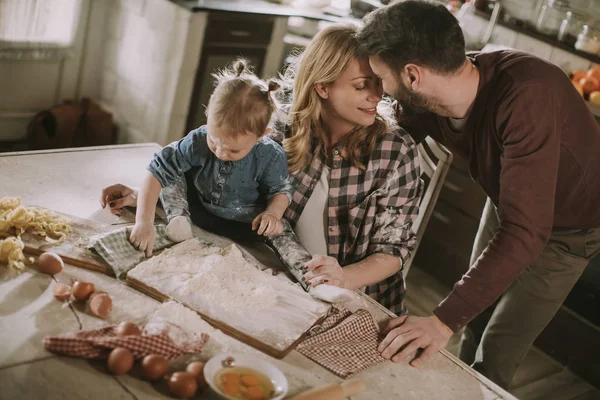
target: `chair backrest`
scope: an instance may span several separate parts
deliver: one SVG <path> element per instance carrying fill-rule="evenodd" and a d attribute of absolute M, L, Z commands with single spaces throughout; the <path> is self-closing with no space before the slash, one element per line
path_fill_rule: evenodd
<path fill-rule="evenodd" d="M 403 267 L 403 275 L 405 280 L 411 266 L 427 226 L 436 204 L 447 174 L 453 159 L 452 153 L 445 147 L 438 143 L 430 137 L 427 137 L 418 147 L 420 163 L 421 175 L 426 184 L 425 191 L 420 206 L 418 216 L 413 225 L 413 229 L 416 233 L 417 241 L 416 246 L 412 253 L 408 261 Z"/>

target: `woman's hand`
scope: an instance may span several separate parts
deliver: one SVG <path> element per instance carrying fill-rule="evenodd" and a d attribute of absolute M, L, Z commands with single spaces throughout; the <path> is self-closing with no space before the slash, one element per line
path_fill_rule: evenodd
<path fill-rule="evenodd" d="M 257 234 L 266 236 L 275 235 L 279 234 L 283 232 L 283 225 L 281 221 L 277 216 L 272 213 L 268 211 L 264 211 L 255 218 L 252 223 L 252 229 L 257 231 Z"/>
<path fill-rule="evenodd" d="M 147 258 L 151 257 L 154 246 L 156 239 L 156 235 L 154 226 L 152 222 L 136 222 L 131 232 L 129 239 L 133 246 L 142 251 L 144 251 Z"/>
<path fill-rule="evenodd" d="M 344 288 L 347 288 L 347 280 L 343 269 L 336 258 L 327 256 L 317 255 L 312 258 L 304 268 L 306 272 L 303 276 L 303 281 L 307 282 L 310 286 L 315 286 L 324 283 Z"/>
<path fill-rule="evenodd" d="M 108 204 L 110 212 L 120 217 L 123 208 L 127 206 L 136 207 L 137 204 L 138 190 L 121 184 L 114 184 L 103 189 L 101 195 L 100 203 L 104 209 Z"/>

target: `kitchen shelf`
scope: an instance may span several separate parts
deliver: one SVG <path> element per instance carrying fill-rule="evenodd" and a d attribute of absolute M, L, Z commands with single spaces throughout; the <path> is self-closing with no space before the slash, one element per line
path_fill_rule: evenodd
<path fill-rule="evenodd" d="M 519 33 L 527 35 L 533 38 L 551 45 L 560 49 L 588 60 L 596 64 L 600 64 L 600 56 L 581 51 L 560 41 L 556 38 L 539 32 L 532 26 L 523 22 L 504 21 L 501 15 L 497 23 L 499 25 Z M 490 20 L 491 14 L 487 12 L 477 10 L 476 14 L 481 17 Z"/>

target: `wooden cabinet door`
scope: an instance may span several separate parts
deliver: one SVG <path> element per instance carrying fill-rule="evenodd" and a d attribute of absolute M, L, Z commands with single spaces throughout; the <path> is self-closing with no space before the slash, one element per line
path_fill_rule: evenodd
<path fill-rule="evenodd" d="M 257 49 L 241 48 L 221 48 L 209 46 L 205 48 L 201 57 L 189 111 L 187 125 L 187 132 L 200 126 L 206 124 L 205 110 L 214 87 L 215 80 L 212 76 L 212 74 L 229 65 L 239 57 L 244 57 L 251 65 L 254 69 L 255 73 L 260 76 L 266 52 L 266 49 L 261 48 Z"/>

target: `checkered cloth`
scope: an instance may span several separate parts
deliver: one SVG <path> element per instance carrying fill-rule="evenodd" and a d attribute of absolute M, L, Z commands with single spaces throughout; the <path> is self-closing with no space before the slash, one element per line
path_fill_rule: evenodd
<path fill-rule="evenodd" d="M 340 306 L 333 306 L 323 323 L 312 328 L 309 332 L 307 338 L 298 345 L 296 350 L 320 365 L 342 378 L 346 378 L 382 362 L 386 361 L 377 350 L 379 339 L 379 330 L 369 312 L 365 310 L 358 310 L 355 314 Z"/>
<path fill-rule="evenodd" d="M 121 279 L 125 278 L 127 272 L 144 260 L 145 256 L 144 252 L 137 249 L 129 242 L 129 237 L 132 227 L 128 226 L 111 232 L 93 237 L 88 245 L 88 249 L 93 250 L 103 258 L 112 268 L 117 278 Z M 156 237 L 156 242 L 153 249 L 153 253 L 159 251 L 174 244 L 166 235 L 166 227 L 163 225 L 155 225 Z"/>
<path fill-rule="evenodd" d="M 333 150 L 332 165 L 329 177 L 329 195 L 327 209 L 327 254 L 337 259 L 341 266 L 352 264 L 376 253 L 388 254 L 400 258 L 403 265 L 407 263 L 416 244 L 416 236 L 411 227 L 417 217 L 423 192 L 417 144 L 407 132 L 401 129 L 390 129 L 387 133 L 379 136 L 372 151 L 362 159 L 366 169 L 361 169 L 351 164 L 345 151 L 344 141 L 339 142 Z M 293 190 L 292 201 L 284 214 L 294 229 L 327 164 L 328 157 L 322 143 L 315 140 L 308 156 L 308 163 L 303 170 L 289 174 Z M 398 272 L 384 280 L 366 287 L 365 293 L 396 314 L 406 313 L 403 302 L 406 290 L 402 274 Z M 289 125 L 285 128 L 285 136 L 290 137 L 291 131 Z"/>
<path fill-rule="evenodd" d="M 58 335 L 53 337 L 48 336 L 43 339 L 43 345 L 48 351 L 63 355 L 92 359 L 103 359 L 107 358 L 111 350 L 118 347 L 126 348 L 131 351 L 136 360 L 150 354 L 160 355 L 170 360 L 174 359 L 184 354 L 200 353 L 209 336 L 202 332 L 198 341 L 184 348 L 177 346 L 164 331 L 160 334 L 117 337 L 114 332 L 116 325 L 96 330 L 82 331 Z"/>

